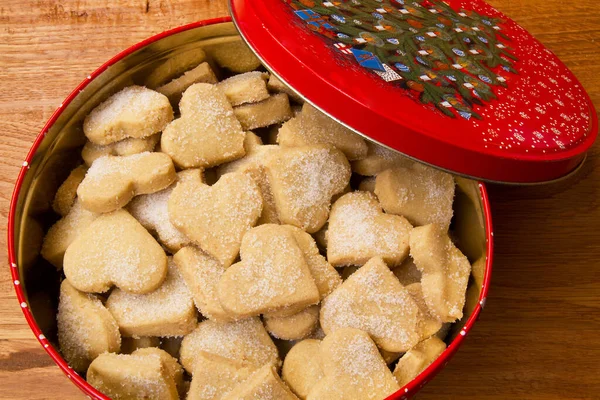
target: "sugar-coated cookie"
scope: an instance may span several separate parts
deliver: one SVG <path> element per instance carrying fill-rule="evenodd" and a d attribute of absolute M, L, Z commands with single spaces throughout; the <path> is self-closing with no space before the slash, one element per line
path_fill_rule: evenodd
<path fill-rule="evenodd" d="M 412 257 L 407 257 L 403 263 L 399 266 L 393 269 L 394 274 L 398 279 L 403 286 L 407 286 L 416 283 L 420 282 L 421 278 L 421 273 L 415 264 Z"/>
<path fill-rule="evenodd" d="M 206 60 L 206 54 L 200 47 L 190 49 L 186 49 L 175 54 L 169 54 L 169 56 L 154 69 L 149 73 L 144 82 L 144 85 L 150 88 L 154 89 L 170 81 L 183 74 L 187 71 L 191 70 Z"/>
<path fill-rule="evenodd" d="M 54 198 L 52 206 L 55 212 L 63 217 L 67 215 L 71 209 L 75 201 L 77 194 L 77 188 L 84 178 L 87 171 L 86 166 L 80 165 L 71 171 L 71 172 L 64 182 L 59 187 Z"/>
<path fill-rule="evenodd" d="M 303 103 L 303 99 L 292 89 L 275 76 L 276 75 L 271 74 L 268 79 L 267 86 L 270 91 L 287 94 L 290 99 L 298 103 Z"/>
<path fill-rule="evenodd" d="M 110 97 L 91 111 L 84 121 L 83 128 L 85 136 L 92 142 L 99 145 L 105 145 L 129 138 L 144 138 L 162 131 L 173 118 L 173 111 L 167 97 L 155 91 L 139 86 L 128 86 Z"/>
<path fill-rule="evenodd" d="M 177 385 L 172 368 L 163 359 L 160 355 L 152 353 L 135 354 L 130 355 L 109 353 L 105 353 L 96 358 L 89 368 L 87 374 L 88 383 L 112 399 L 117 400 L 145 399 L 166 400 L 179 400 Z"/>
<path fill-rule="evenodd" d="M 164 189 L 176 180 L 176 173 L 172 162 L 168 155 L 161 153 L 145 152 L 128 156 L 106 156 L 95 160 L 77 190 L 77 194 L 85 208 L 93 212 L 104 213 L 114 211 L 124 206 L 136 195 L 151 193 Z"/>
<path fill-rule="evenodd" d="M 291 389 L 300 399 L 304 400 L 310 391 L 324 376 L 320 361 L 320 340 L 310 339 L 305 339 L 295 344 L 288 353 L 283 363 L 282 372 L 282 379 L 288 384 Z"/>
<path fill-rule="evenodd" d="M 269 156 L 279 151 L 279 146 L 273 145 L 263 145 L 259 143 L 260 139 L 253 133 L 247 131 L 244 147 L 247 154 L 242 158 L 223 165 L 218 167 L 217 172 L 218 176 L 233 172 L 244 172 L 249 174 L 255 181 L 260 189 L 263 200 L 263 209 L 257 225 L 268 223 L 278 223 L 279 220 L 270 184 L 266 172 L 265 165 Z"/>
<path fill-rule="evenodd" d="M 439 225 L 431 224 L 420 227 L 414 228 L 410 235 L 410 241 L 411 255 L 417 267 L 422 273 L 421 283 L 423 295 L 431 314 L 444 322 L 454 322 L 462 317 L 466 291 L 471 268 L 468 260 L 452 242 L 446 232 Z"/>
<path fill-rule="evenodd" d="M 261 66 L 260 61 L 249 48 L 241 39 L 229 42 L 205 47 L 206 52 L 212 57 L 219 67 L 227 69 L 234 73 L 243 73 L 255 70 L 256 69 Z"/>
<path fill-rule="evenodd" d="M 182 168 L 192 168 L 197 167 L 208 168 L 239 158 L 244 155 L 243 143 L 245 135 L 240 124 L 233 114 L 232 108 L 225 95 L 217 86 L 206 83 L 197 83 L 190 86 L 183 94 L 179 105 L 181 117 L 170 123 L 163 131 L 161 138 L 161 150 L 170 156 L 177 165 Z"/>
<path fill-rule="evenodd" d="M 313 400 L 383 399 L 390 395 L 400 388 L 381 356 L 375 344 L 366 332 L 351 328 L 346 328 L 327 335 L 323 340 L 320 346 L 321 359 L 324 376 L 310 391 L 306 399 Z"/>
<path fill-rule="evenodd" d="M 154 193 L 137 196 L 127 205 L 127 209 L 142 225 L 156 236 L 159 242 L 172 252 L 175 252 L 184 246 L 191 244 L 191 240 L 174 226 L 169 219 L 168 206 L 168 200 L 176 184 L 175 183 L 165 189 Z M 179 172 L 177 175 L 178 182 L 186 178 L 203 180 L 203 173 L 201 169 L 189 169 Z"/>
<path fill-rule="evenodd" d="M 233 76 L 218 83 L 217 86 L 224 92 L 232 106 L 236 106 L 247 103 L 255 103 L 266 99 L 269 97 L 269 93 L 267 89 L 266 80 L 268 78 L 268 74 L 263 72 L 255 71 Z"/>
<path fill-rule="evenodd" d="M 173 257 L 174 261 L 193 297 L 196 306 L 203 316 L 210 319 L 218 321 L 228 321 L 234 319 L 222 309 L 217 293 L 217 285 L 222 276 L 225 271 L 225 267 L 216 259 L 210 256 L 198 248 L 191 246 L 187 246 L 180 249 Z"/>
<path fill-rule="evenodd" d="M 58 268 L 62 268 L 64 255 L 68 247 L 99 215 L 84 208 L 80 200 L 75 198 L 73 205 L 67 214 L 53 225 L 44 236 L 41 252 L 42 257 Z"/>
<path fill-rule="evenodd" d="M 401 215 L 405 217 L 416 226 L 426 225 L 430 223 L 438 223 L 444 230 L 448 230 L 453 214 L 452 206 L 455 189 L 454 179 L 450 174 L 419 164 L 414 163 L 412 167 L 398 167 L 381 172 L 376 179 L 375 193 L 378 197 L 384 210 L 389 213 Z"/>
<path fill-rule="evenodd" d="M 375 143 L 369 141 L 366 142 L 368 150 L 365 158 L 352 162 L 352 171 L 364 176 L 374 176 L 385 170 L 395 167 L 410 167 L 414 162 L 396 151 Z"/>
<path fill-rule="evenodd" d="M 291 147 L 320 144 L 332 145 L 342 151 L 350 161 L 362 159 L 367 156 L 367 146 L 365 142 L 361 137 L 329 117 L 319 111 L 308 103 L 304 103 L 301 114 L 295 117 L 283 124 L 278 133 L 277 139 L 279 144 L 286 147 Z"/>
<path fill-rule="evenodd" d="M 248 378 L 252 371 L 250 368 L 241 366 L 224 358 L 208 358 L 200 355 L 198 361 L 194 370 L 190 389 L 187 396 L 187 400 L 220 400 L 237 386 Z"/>
<path fill-rule="evenodd" d="M 276 368 L 272 365 L 265 365 L 254 372 L 243 382 L 238 385 L 229 393 L 223 397 L 223 400 L 256 400 L 261 399 L 294 400 L 299 400 L 281 379 L 278 374 Z"/>
<path fill-rule="evenodd" d="M 245 130 L 249 130 L 268 126 L 286 121 L 293 116 L 290 106 L 288 96 L 283 93 L 279 93 L 270 96 L 260 102 L 244 104 L 234 107 L 234 114 Z"/>
<path fill-rule="evenodd" d="M 81 153 L 83 160 L 87 166 L 91 166 L 96 159 L 106 156 L 125 156 L 153 151 L 160 140 L 160 134 L 155 134 L 144 138 L 128 138 L 112 143 L 105 145 L 98 145 L 88 141 L 84 146 Z"/>
<path fill-rule="evenodd" d="M 435 336 L 433 336 L 418 344 L 401 357 L 394 370 L 394 375 L 399 385 L 404 386 L 415 378 L 429 366 L 435 359 L 439 357 L 446 348 L 446 344 Z"/>
<path fill-rule="evenodd" d="M 262 211 L 262 197 L 259 187 L 249 174 L 238 172 L 223 175 L 212 187 L 202 183 L 200 179 L 187 179 L 178 183 L 171 194 L 168 204 L 169 217 L 172 223 L 203 250 L 221 262 L 225 267 L 229 267 L 238 255 L 243 236 L 249 229 L 255 225 Z"/>
<path fill-rule="evenodd" d="M 163 94 L 168 97 L 172 105 L 177 105 L 181 99 L 183 92 L 192 85 L 196 83 L 203 83 L 216 84 L 218 81 L 213 71 L 207 62 L 203 62 L 194 68 L 184 73 L 184 74 L 157 88 L 156 91 Z"/>
<path fill-rule="evenodd" d="M 323 301 L 321 308 L 320 323 L 325 333 L 329 334 L 343 328 L 356 328 L 368 332 L 380 348 L 392 352 L 402 352 L 411 348 L 419 342 L 422 338 L 420 309 L 407 290 L 400 283 L 380 257 L 372 259 L 354 273 L 346 280 Z"/>
<path fill-rule="evenodd" d="M 285 317 L 274 317 L 267 315 L 264 316 L 265 327 L 267 330 L 273 337 L 284 340 L 300 340 L 309 336 L 317 327 L 319 320 L 319 313 L 320 309 L 318 305 L 313 305 L 293 315 Z"/>
<path fill-rule="evenodd" d="M 85 372 L 91 362 L 99 355 L 106 352 L 119 352 L 121 344 L 121 337 L 118 326 L 113 317 L 98 298 L 94 295 L 81 292 L 75 288 L 65 279 L 61 284 L 57 320 L 59 346 L 62 354 L 73 369 L 81 373 Z"/>
<path fill-rule="evenodd" d="M 423 337 L 429 337 L 436 334 L 442 327 L 442 322 L 436 317 L 431 314 L 424 298 L 421 283 L 417 282 L 418 283 L 413 283 L 405 287 L 419 308 L 421 313 L 420 317 L 421 323 L 421 328 Z"/>
<path fill-rule="evenodd" d="M 297 243 L 304 255 L 305 260 L 317 287 L 319 291 L 320 298 L 323 299 L 333 291 L 336 287 L 340 285 L 342 281 L 340 275 L 333 266 L 327 262 L 326 258 L 321 255 L 315 241 L 310 235 L 299 228 L 289 225 L 285 226 L 292 232 Z"/>
<path fill-rule="evenodd" d="M 102 293 L 107 291 L 114 285 L 126 291 L 134 293 L 149 293 L 161 285 L 167 275 L 167 258 L 164 251 L 151 235 L 125 210 L 119 210 L 112 213 L 102 215 L 97 218 L 83 230 L 67 248 L 64 258 L 64 274 L 73 286 L 81 291 Z"/>
<path fill-rule="evenodd" d="M 167 352 L 157 347 L 144 347 L 133 352 L 133 356 L 156 356 L 160 358 L 165 368 L 174 381 L 181 397 L 185 397 L 185 394 L 187 386 L 184 382 L 183 376 L 184 370 L 175 357 L 172 356 Z"/>
<path fill-rule="evenodd" d="M 327 259 L 333 266 L 356 265 L 362 265 L 373 257 L 380 256 L 391 268 L 400 265 L 407 256 L 409 251 L 409 234 L 412 228 L 411 224 L 402 216 L 387 214 L 382 212 L 380 204 L 372 193 L 356 191 L 344 195 L 335 202 L 331 211 L 327 234 Z"/>
<path fill-rule="evenodd" d="M 160 339 L 157 337 L 145 336 L 140 337 L 122 337 L 121 350 L 120 352 L 124 354 L 130 354 L 139 349 L 145 348 L 156 347 L 160 346 Z"/>
<path fill-rule="evenodd" d="M 267 164 L 267 171 L 279 218 L 282 223 L 296 226 L 310 233 L 318 231 L 327 221 L 332 197 L 345 189 L 349 181 L 351 173 L 349 164 L 343 153 L 338 150 L 328 146 L 316 145 L 318 146 L 306 146 L 282 149 L 270 157 Z"/>
<path fill-rule="evenodd" d="M 209 320 L 202 321 L 195 330 L 184 338 L 180 351 L 180 360 L 186 371 L 191 374 L 195 369 L 196 364 L 201 360 L 200 356 L 213 359 L 225 359 L 242 367 L 247 367 L 254 370 L 266 364 L 280 365 L 278 351 L 259 318 L 250 318 L 234 322 L 221 323 Z"/>
<path fill-rule="evenodd" d="M 320 301 L 319 292 L 305 260 L 304 255 L 291 231 L 283 226 L 272 224 L 266 224 L 251 229 L 244 236 L 241 244 L 240 253 L 241 261 L 229 267 L 222 276 L 218 284 L 218 294 L 221 305 L 226 312 L 239 318 L 247 317 L 284 309 L 288 310 L 292 314 Z"/>
<path fill-rule="evenodd" d="M 188 334 L 196 327 L 197 323 L 196 311 L 192 296 L 181 275 L 170 258 L 169 261 L 169 270 L 163 283 L 154 291 L 144 294 L 137 294 L 129 293 L 117 288 L 112 291 L 107 300 L 106 306 L 116 320 L 123 335 L 136 337 L 143 336 L 158 336 L 162 337 L 181 336 Z"/>

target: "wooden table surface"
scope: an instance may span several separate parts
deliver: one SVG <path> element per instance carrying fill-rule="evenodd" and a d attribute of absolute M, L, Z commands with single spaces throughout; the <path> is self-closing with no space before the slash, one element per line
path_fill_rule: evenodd
<path fill-rule="evenodd" d="M 561 185 L 523 188 L 496 186 L 490 187 L 496 237 L 496 250 L 491 292 L 481 319 L 449 366 L 420 393 L 419 399 L 600 399 L 600 146 L 600 142 L 593 147 L 586 164 L 578 176 Z M 6 221 L 11 193 L 20 165 L 36 135 L 54 110 L 72 89 L 94 69 L 117 52 L 153 34 L 188 22 L 226 15 L 226 0 L 2 0 L 0 7 L 0 116 L 2 134 L 0 138 L 0 248 L 5 249 Z M 555 0 L 491 0 L 492 4 L 520 23 L 560 57 L 573 71 L 591 96 L 596 108 L 600 110 L 600 13 L 594 0 L 565 1 Z M 62 374 L 37 343 L 25 322 L 13 291 L 4 249 L 0 271 L 0 399 L 81 399 L 85 398 Z"/>

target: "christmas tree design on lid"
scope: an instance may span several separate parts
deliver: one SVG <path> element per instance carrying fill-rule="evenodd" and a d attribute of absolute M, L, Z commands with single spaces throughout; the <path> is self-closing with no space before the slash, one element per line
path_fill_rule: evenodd
<path fill-rule="evenodd" d="M 517 73 L 513 63 L 518 60 L 510 51 L 510 38 L 502 32 L 501 21 L 469 10 L 453 10 L 446 2 L 431 0 L 418 1 L 398 0 L 347 0 L 331 1 L 309 0 L 285 0 L 293 9 L 296 16 L 306 23 L 307 27 L 326 38 L 341 56 L 352 57 L 363 67 L 378 75 L 384 80 L 405 89 L 408 95 L 425 104 L 432 104 L 441 112 L 450 117 L 460 116 L 466 119 L 482 117 L 473 110 L 473 105 L 483 106 L 495 97 L 493 86 L 506 86 L 511 74 Z"/>

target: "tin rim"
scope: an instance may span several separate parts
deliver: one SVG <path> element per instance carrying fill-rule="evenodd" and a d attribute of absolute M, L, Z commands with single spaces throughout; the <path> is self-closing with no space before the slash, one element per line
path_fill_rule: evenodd
<path fill-rule="evenodd" d="M 89 75 L 71 92 L 54 112 L 36 137 L 23 163 L 15 183 L 9 210 L 7 232 L 8 260 L 15 293 L 27 323 L 40 344 L 64 374 L 81 390 L 91 398 L 102 400 L 111 400 L 90 385 L 87 381 L 72 369 L 61 355 L 58 350 L 54 348 L 43 334 L 35 320 L 29 308 L 24 291 L 20 283 L 20 274 L 18 269 L 14 235 L 16 208 L 26 173 L 33 158 L 44 139 L 47 131 L 51 128 L 65 109 L 79 94 L 92 81 L 112 65 L 134 52 L 150 44 L 172 35 L 203 26 L 229 22 L 233 20 L 228 16 L 194 22 L 159 33 L 133 45 L 114 56 Z M 477 320 L 485 304 L 491 278 L 493 255 L 493 236 L 491 210 L 487 190 L 483 183 L 479 181 L 478 185 L 480 192 L 485 223 L 486 247 L 486 257 L 485 272 L 479 300 L 463 328 L 447 347 L 445 351 L 427 368 L 414 379 L 387 399 L 402 399 L 413 395 L 431 379 L 450 361 Z"/>

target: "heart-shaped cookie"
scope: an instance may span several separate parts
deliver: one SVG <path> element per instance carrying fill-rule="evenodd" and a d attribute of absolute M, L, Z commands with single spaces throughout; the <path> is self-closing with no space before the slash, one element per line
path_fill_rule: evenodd
<path fill-rule="evenodd" d="M 239 384 L 245 381 L 252 372 L 251 368 L 242 367 L 237 364 L 226 359 L 218 358 L 208 358 L 200 355 L 198 361 L 194 370 L 190 387 L 186 400 L 221 400 L 226 394 L 230 392 Z"/>
<path fill-rule="evenodd" d="M 282 369 L 282 378 L 290 387 L 295 394 L 302 399 L 305 399 L 310 391 L 324 376 L 320 361 L 320 347 L 321 341 L 314 339 L 305 339 L 295 344 L 285 357 Z"/>
<path fill-rule="evenodd" d="M 278 350 L 265 329 L 259 318 L 249 318 L 240 321 L 223 323 L 210 320 L 206 320 L 200 323 L 194 331 L 185 337 L 181 345 L 180 354 L 180 361 L 188 373 L 193 374 L 196 366 L 203 358 L 220 359 L 225 359 L 241 367 L 247 367 L 254 370 L 266 364 L 279 365 L 279 357 Z"/>
<path fill-rule="evenodd" d="M 296 226 L 311 234 L 317 231 L 327 222 L 332 197 L 336 194 L 342 192 L 348 184 L 351 174 L 349 163 L 342 152 L 330 146 L 316 145 L 281 149 L 270 157 L 267 163 L 267 171 L 279 218 L 282 223 Z"/>
<path fill-rule="evenodd" d="M 417 267 L 422 274 L 421 285 L 423 296 L 431 314 L 443 322 L 453 322 L 463 317 L 463 310 L 468 282 L 471 270 L 471 266 L 467 258 L 452 242 L 445 230 L 437 224 L 431 224 L 414 228 L 410 235 L 411 254 Z"/>
<path fill-rule="evenodd" d="M 399 266 L 408 254 L 409 250 L 408 242 L 411 225 L 404 217 L 383 213 L 377 199 L 372 193 L 356 191 L 343 196 L 334 203 L 330 216 L 327 234 L 327 259 L 333 266 L 356 265 L 362 265 L 373 257 L 380 256 L 390 267 Z"/>
<path fill-rule="evenodd" d="M 161 350 L 141 349 L 130 355 L 109 353 L 105 353 L 96 358 L 89 367 L 87 374 L 88 383 L 112 399 L 118 400 L 133 399 L 179 400 L 177 384 L 177 378 L 181 379 L 181 373 L 178 369 L 177 361 Z"/>
<path fill-rule="evenodd" d="M 316 328 L 319 322 L 319 315 L 320 307 L 317 305 L 313 305 L 300 312 L 290 316 L 282 317 L 274 317 L 266 315 L 263 317 L 266 329 L 273 337 L 284 340 L 300 340 L 309 336 Z"/>
<path fill-rule="evenodd" d="M 136 294 L 128 293 L 118 288 L 113 290 L 106 301 L 106 306 L 116 320 L 123 335 L 136 337 L 145 336 L 157 336 L 161 337 L 182 336 L 191 332 L 197 325 L 196 309 L 190 292 L 186 284 L 171 258 L 169 258 L 169 269 L 165 281 L 155 290 L 146 294 Z"/>
<path fill-rule="evenodd" d="M 128 138 L 106 145 L 98 145 L 88 141 L 84 146 L 82 150 L 81 155 L 86 165 L 89 166 L 97 159 L 106 156 L 124 156 L 142 153 L 145 152 L 152 152 L 155 148 L 160 139 L 160 134 L 155 134 L 145 138 Z"/>
<path fill-rule="evenodd" d="M 383 208 L 386 212 L 403 216 L 416 226 L 420 226 L 435 223 L 441 226 L 443 230 L 448 230 L 453 214 L 453 202 L 455 190 L 455 183 L 453 178 L 450 174 L 414 162 L 411 167 L 396 167 L 384 171 L 377 175 L 375 187 L 375 193 L 379 199 Z"/>
<path fill-rule="evenodd" d="M 77 194 L 77 189 L 79 185 L 83 180 L 87 171 L 87 167 L 84 165 L 80 165 L 71 171 L 69 175 L 58 189 L 54 198 L 52 206 L 55 212 L 63 217 L 67 215 L 74 204 Z"/>
<path fill-rule="evenodd" d="M 377 400 L 386 398 L 400 388 L 394 377 L 380 354 L 375 344 L 366 332 L 351 328 L 345 328 L 328 335 L 323 340 L 320 346 L 321 364 L 325 376 L 311 389 L 306 400 L 319 400 L 323 399 L 332 400 L 365 399 Z"/>
<path fill-rule="evenodd" d="M 244 156 L 243 144 L 245 135 L 240 124 L 233 114 L 233 110 L 224 93 L 214 85 L 206 83 L 198 83 L 189 87 L 183 94 L 180 104 L 181 117 L 173 121 L 164 129 L 161 139 L 161 150 L 169 155 L 177 165 L 183 168 L 201 167 L 208 168 Z"/>
<path fill-rule="evenodd" d="M 156 289 L 165 279 L 167 272 L 167 258 L 163 249 L 147 231 L 126 210 L 117 211 L 99 216 L 69 245 L 64 257 L 64 274 L 74 287 L 81 291 L 102 293 L 107 291 L 114 285 L 126 291 L 134 293 L 147 293 Z"/>
<path fill-rule="evenodd" d="M 90 141 L 99 145 L 105 145 L 128 138 L 144 138 L 161 131 L 173 118 L 173 111 L 167 97 L 157 92 L 141 86 L 128 86 L 110 97 L 91 111 L 84 121 L 83 127 L 84 133 Z"/>
<path fill-rule="evenodd" d="M 126 205 L 134 196 L 144 194 L 157 192 L 171 185 L 176 179 L 176 172 L 170 157 L 163 153 L 146 152 L 127 156 L 106 156 L 95 160 L 77 190 L 77 194 L 86 209 L 94 212 L 105 213 L 116 210 Z"/>
<path fill-rule="evenodd" d="M 118 352 L 121 345 L 121 337 L 118 326 L 114 318 L 95 295 L 80 292 L 71 285 L 67 279 L 61 283 L 57 320 L 59 345 L 63 355 L 73 369 L 81 373 L 85 372 L 90 363 L 99 355 L 106 352 Z"/>
<path fill-rule="evenodd" d="M 396 366 L 393 374 L 400 386 L 404 386 L 419 375 L 423 371 L 446 349 L 446 344 L 437 337 L 433 336 L 418 344 L 403 355 Z"/>
<path fill-rule="evenodd" d="M 258 315 L 266 312 L 286 309 L 293 313 L 292 309 L 299 311 L 319 301 L 319 293 L 301 250 L 293 234 L 287 227 L 273 224 L 265 224 L 252 229 L 245 234 L 242 242 L 240 251 L 241 261 L 228 268 L 220 279 L 218 286 L 218 294 L 221 305 L 225 311 L 240 318 Z"/>
<path fill-rule="evenodd" d="M 272 365 L 265 365 L 250 375 L 247 380 L 236 386 L 232 391 L 222 398 L 224 400 L 249 400 L 262 399 L 293 400 L 299 400 L 281 379 L 278 374 L 276 368 Z"/>
<path fill-rule="evenodd" d="M 251 177 L 244 173 L 232 173 L 223 175 L 212 187 L 202 183 L 200 179 L 190 178 L 178 183 L 169 198 L 168 209 L 171 222 L 188 237 L 204 250 L 222 263 L 224 267 L 229 267 L 238 255 L 243 235 L 257 222 L 262 210 L 262 198 L 259 187 Z"/>
<path fill-rule="evenodd" d="M 409 293 L 400 283 L 380 257 L 372 259 L 350 276 L 323 301 L 321 308 L 320 324 L 327 335 L 342 328 L 356 328 L 368 332 L 380 348 L 390 352 L 401 352 L 406 351 L 418 343 L 423 337 L 421 324 L 423 319 L 420 309 Z"/>

